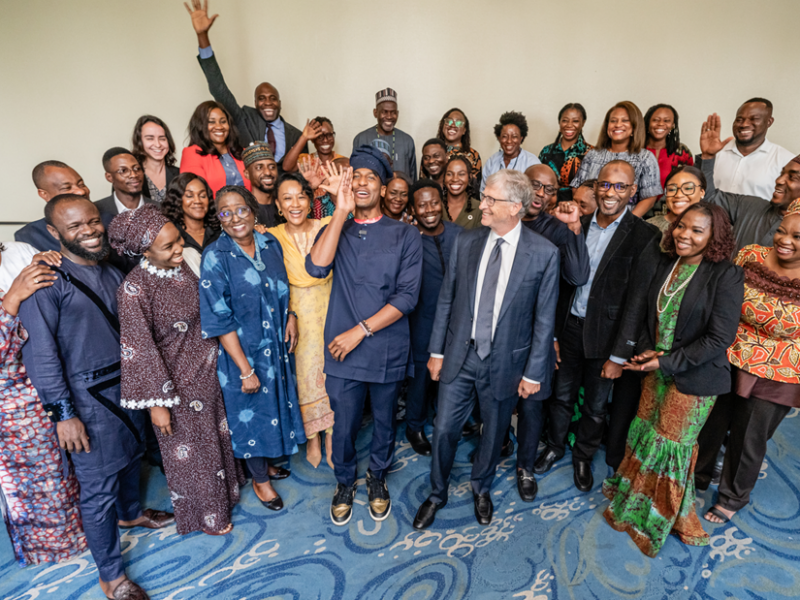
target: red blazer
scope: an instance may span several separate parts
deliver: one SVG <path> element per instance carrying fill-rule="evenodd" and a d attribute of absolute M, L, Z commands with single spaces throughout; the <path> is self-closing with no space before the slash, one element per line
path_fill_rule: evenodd
<path fill-rule="evenodd" d="M 226 185 L 226 177 L 224 169 L 218 156 L 210 155 L 201 155 L 199 146 L 192 145 L 183 149 L 180 165 L 180 173 L 190 172 L 203 177 L 216 196 L 217 191 Z M 251 182 L 245 177 L 244 170 L 244 163 L 240 160 L 234 159 L 236 166 L 242 177 L 246 188 L 251 191 Z"/>

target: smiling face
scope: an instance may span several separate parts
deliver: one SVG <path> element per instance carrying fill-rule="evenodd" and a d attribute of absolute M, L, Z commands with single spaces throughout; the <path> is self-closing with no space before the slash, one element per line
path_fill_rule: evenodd
<path fill-rule="evenodd" d="M 450 146 L 460 146 L 462 138 L 466 131 L 466 119 L 462 112 L 455 110 L 446 116 L 443 126 L 443 132 L 445 139 Z M 457 122 L 461 122 L 460 126 Z"/>
<path fill-rule="evenodd" d="M 395 127 L 399 114 L 397 103 L 392 101 L 384 101 L 377 106 L 373 111 L 373 115 L 377 120 L 378 126 L 384 136 L 392 133 Z"/>
<path fill-rule="evenodd" d="M 179 266 L 184 260 L 183 255 L 184 241 L 179 231 L 175 225 L 170 222 L 163 226 L 150 247 L 143 254 L 153 266 L 162 269 L 172 269 Z"/>
<path fill-rule="evenodd" d="M 80 261 L 97 262 L 103 259 L 108 255 L 110 247 L 107 240 L 100 213 L 96 206 L 87 200 L 66 200 L 57 206 L 52 216 L 53 225 L 47 225 L 48 231 L 62 244 L 62 252 L 71 257 L 77 257 Z"/>
<path fill-rule="evenodd" d="M 625 165 L 612 162 L 603 167 L 598 177 L 598 181 L 595 185 L 595 192 L 599 212 L 613 221 L 622 214 L 630 198 L 636 192 L 636 186 L 632 185 L 634 180 L 634 174 L 633 167 L 626 163 Z M 615 190 L 614 184 L 621 184 L 627 186 L 622 192 Z M 606 183 L 610 184 L 609 190 L 603 190 L 601 184 Z"/>
<path fill-rule="evenodd" d="M 253 237 L 253 231 L 255 223 L 255 216 L 250 208 L 242 197 L 238 193 L 230 192 L 217 199 L 216 208 L 218 215 L 225 213 L 230 213 L 229 218 L 219 217 L 222 228 L 226 234 L 236 241 L 241 245 L 249 245 Z"/>
<path fill-rule="evenodd" d="M 67 167 L 59 167 L 49 166 L 45 168 L 43 178 L 37 191 L 40 197 L 47 202 L 57 195 L 69 193 L 83 196 L 89 199 L 90 195 L 90 191 L 80 176 L 74 169 Z"/>
<path fill-rule="evenodd" d="M 773 238 L 773 246 L 776 256 L 781 263 L 794 266 L 800 263 L 800 215 L 791 215 L 784 218 Z"/>
<path fill-rule="evenodd" d="M 521 148 L 522 138 L 519 127 L 513 124 L 510 124 L 503 126 L 500 137 L 498 139 L 505 158 L 515 158 L 519 153 Z"/>
<path fill-rule="evenodd" d="M 456 197 L 463 193 L 467 192 L 469 183 L 470 171 L 462 160 L 454 160 L 447 165 L 445 172 L 444 185 L 449 196 Z"/>
<path fill-rule="evenodd" d="M 438 144 L 429 144 L 423 148 L 422 155 L 422 164 L 425 169 L 432 179 L 438 179 L 442 173 L 446 164 L 447 156 L 445 150 Z"/>
<path fill-rule="evenodd" d="M 352 186 L 355 198 L 355 203 L 357 208 L 364 210 L 373 208 L 379 204 L 381 197 L 386 194 L 386 186 L 383 186 L 380 178 L 373 170 L 366 168 L 359 168 L 354 171 L 353 176 Z M 406 199 L 407 197 L 407 187 L 406 189 Z"/>
<path fill-rule="evenodd" d="M 136 158 L 130 154 L 120 154 L 111 158 L 109 164 L 109 170 L 106 174 L 106 179 L 111 182 L 114 190 L 119 193 L 135 196 L 140 194 L 142 190 L 144 179 L 144 173 L 141 166 Z"/>
<path fill-rule="evenodd" d="M 277 204 L 287 221 L 293 225 L 299 227 L 303 225 L 307 222 L 311 206 L 311 198 L 303 191 L 303 187 L 296 181 L 290 180 L 285 180 L 278 188 L 276 200 Z"/>
<path fill-rule="evenodd" d="M 489 227 L 495 231 L 504 233 L 511 230 L 519 219 L 519 213 L 521 209 L 521 203 L 501 201 L 500 199 L 507 198 L 505 186 L 499 181 L 485 187 L 483 197 L 479 206 L 482 214 L 481 221 L 482 225 Z M 485 197 L 490 197 L 495 199 L 494 205 L 490 206 Z"/>
<path fill-rule="evenodd" d="M 260 191 L 266 194 L 270 194 L 274 192 L 278 177 L 278 170 L 277 163 L 271 159 L 264 159 L 250 164 L 245 171 L 246 178 L 251 181 L 251 184 Z"/>
<path fill-rule="evenodd" d="M 384 207 L 387 215 L 395 219 L 399 219 L 406 208 L 409 200 L 408 194 L 410 189 L 404 180 L 398 178 L 394 178 L 388 182 L 385 187 L 384 202 Z"/>
<path fill-rule="evenodd" d="M 581 113 L 578 109 L 573 108 L 565 110 L 559 121 L 559 130 L 563 141 L 571 143 L 575 141 L 581 133 L 585 122 Z"/>
<path fill-rule="evenodd" d="M 214 145 L 224 145 L 227 141 L 230 129 L 230 125 L 224 112 L 218 108 L 214 108 L 209 113 L 207 123 L 207 129 L 209 138 Z"/>
<path fill-rule="evenodd" d="M 705 191 L 701 188 L 699 179 L 690 173 L 684 172 L 679 172 L 667 180 L 665 188 L 665 201 L 669 212 L 676 216 L 681 215 L 690 206 L 702 200 L 705 195 Z"/>
<path fill-rule="evenodd" d="M 141 129 L 142 146 L 147 157 L 152 160 L 158 162 L 163 161 L 169 150 L 169 144 L 168 139 L 164 130 L 160 125 L 152 122 L 146 122 Z"/>
<path fill-rule="evenodd" d="M 265 81 L 259 85 L 255 91 L 255 106 L 263 118 L 268 122 L 272 122 L 279 118 L 281 109 L 281 102 L 279 92 L 275 87 Z"/>
<path fill-rule="evenodd" d="M 182 210 L 185 216 L 196 221 L 203 221 L 207 213 L 210 200 L 208 196 L 206 186 L 198 179 L 193 179 L 186 187 L 182 199 Z"/>
<path fill-rule="evenodd" d="M 669 108 L 659 108 L 652 115 L 648 129 L 648 135 L 654 142 L 663 142 L 674 127 L 674 114 Z"/>
<path fill-rule="evenodd" d="M 793 160 L 786 165 L 777 179 L 775 190 L 771 199 L 772 204 L 783 207 L 787 207 L 793 201 L 800 198 L 800 163 Z"/>
<path fill-rule="evenodd" d="M 432 188 L 423 188 L 416 191 L 413 199 L 415 216 L 420 230 L 426 232 L 435 232 L 441 223 L 442 217 L 442 201 L 436 189 Z"/>
<path fill-rule="evenodd" d="M 321 128 L 321 133 L 317 138 L 312 141 L 318 153 L 324 155 L 332 155 L 335 141 L 335 134 L 330 123 L 323 121 L 320 126 Z"/>
<path fill-rule="evenodd" d="M 684 264 L 697 264 L 702 260 L 702 256 L 709 244 L 713 231 L 711 218 L 697 209 L 687 212 L 673 230 L 673 236 L 676 254 L 683 259 Z"/>
<path fill-rule="evenodd" d="M 764 103 L 758 102 L 753 102 L 742 105 L 737 112 L 732 128 L 733 134 L 737 143 L 746 146 L 754 146 L 761 145 L 766 137 L 767 131 L 773 122 L 770 110 Z"/>
<path fill-rule="evenodd" d="M 607 134 L 613 143 L 628 143 L 633 133 L 633 127 L 630 118 L 626 109 L 620 107 L 613 110 L 609 117 L 609 122 L 607 130 Z"/>

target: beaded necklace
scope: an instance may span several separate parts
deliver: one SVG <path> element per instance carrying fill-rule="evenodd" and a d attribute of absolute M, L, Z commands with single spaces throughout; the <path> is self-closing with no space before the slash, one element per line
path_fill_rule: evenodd
<path fill-rule="evenodd" d="M 149 273 L 160 278 L 179 278 L 181 270 L 180 265 L 171 269 L 161 269 L 151 264 L 146 258 L 142 257 L 140 261 L 140 267 Z"/>
<path fill-rule="evenodd" d="M 688 278 L 671 293 L 668 293 L 668 289 L 674 273 L 680 261 L 680 257 L 676 262 L 665 281 L 660 290 L 657 302 L 657 311 L 659 315 L 666 311 L 674 296 L 687 286 L 694 276 L 697 271 L 696 268 Z M 668 298 L 667 299 L 666 303 L 662 308 L 661 303 L 662 297 Z"/>

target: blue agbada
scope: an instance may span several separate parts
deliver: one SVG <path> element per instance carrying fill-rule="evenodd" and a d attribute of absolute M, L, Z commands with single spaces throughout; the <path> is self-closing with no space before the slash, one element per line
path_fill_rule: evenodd
<path fill-rule="evenodd" d="M 261 383 L 261 391 L 248 395 L 241 391 L 240 370 L 221 345 L 219 350 L 218 375 L 223 392 L 235 456 L 239 458 L 264 457 L 274 458 L 295 453 L 306 440 L 297 394 L 293 355 L 288 352 L 289 344 L 284 341 L 289 302 L 289 285 L 280 244 L 272 235 L 254 232 L 256 251 L 254 258 L 246 254 L 233 239 L 224 233 L 203 252 L 200 281 L 200 305 L 203 336 L 217 337 L 233 331 L 237 332 L 242 348 Z"/>

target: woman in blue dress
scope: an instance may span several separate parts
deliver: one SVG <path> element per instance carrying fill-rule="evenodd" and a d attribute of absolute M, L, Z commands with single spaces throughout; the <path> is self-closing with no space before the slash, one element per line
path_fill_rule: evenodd
<path fill-rule="evenodd" d="M 254 232 L 258 205 L 252 194 L 241 186 L 224 186 L 215 196 L 216 209 L 223 231 L 219 238 L 204 251 L 200 279 L 201 322 L 204 336 L 219 338 L 221 348 L 218 363 L 218 374 L 223 393 L 235 457 L 244 459 L 253 477 L 253 487 L 258 498 L 268 508 L 279 511 L 283 506 L 282 500 L 272 487 L 270 481 L 287 477 L 290 471 L 272 466 L 267 460 L 297 453 L 298 445 L 306 442 L 296 388 L 293 351 L 298 339 L 296 315 L 289 311 L 289 285 L 280 244 L 271 234 Z"/>

